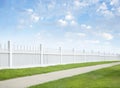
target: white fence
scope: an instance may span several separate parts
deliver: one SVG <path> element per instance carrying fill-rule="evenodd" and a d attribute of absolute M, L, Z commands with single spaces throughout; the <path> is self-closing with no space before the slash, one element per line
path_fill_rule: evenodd
<path fill-rule="evenodd" d="M 108 53 L 97 51 L 98 52 L 89 51 L 89 52 L 84 50 L 80 51 L 74 50 L 76 49 L 70 50 L 62 50 L 61 47 L 58 49 L 54 49 L 42 48 L 42 45 L 31 47 L 33 46 L 19 46 L 12 44 L 11 43 L 9 40 L 7 45 L 0 45 L 0 68 L 22 68 L 27 67 L 44 66 L 55 65 L 60 64 L 77 63 L 89 62 L 102 61 L 113 61 L 120 60 L 119 55 L 114 53 Z"/>

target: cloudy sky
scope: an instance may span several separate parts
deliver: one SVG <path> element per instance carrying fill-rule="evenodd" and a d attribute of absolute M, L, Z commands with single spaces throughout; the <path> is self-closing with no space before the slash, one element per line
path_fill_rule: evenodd
<path fill-rule="evenodd" d="M 99 48 L 107 49 L 120 48 L 120 1 L 118 0 L 0 0 L 0 42 L 5 41 L 12 40 L 13 42 L 26 43 L 35 43 L 39 44 L 41 43 L 46 46 L 49 47 L 57 47 L 61 46 L 64 48 L 88 49 L 95 49 Z"/>

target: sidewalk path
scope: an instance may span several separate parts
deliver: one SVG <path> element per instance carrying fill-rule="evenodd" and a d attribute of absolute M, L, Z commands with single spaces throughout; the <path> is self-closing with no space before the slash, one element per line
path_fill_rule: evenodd
<path fill-rule="evenodd" d="M 47 74 L 42 74 L 31 76 L 24 77 L 12 79 L 3 81 L 0 81 L 0 88 L 25 88 L 33 85 L 45 83 L 46 82 L 55 80 L 67 77 L 70 77 L 76 75 L 85 73 L 99 69 L 109 67 L 120 64 L 120 62 L 114 62 L 116 63 L 112 63 L 99 65 L 84 67 L 70 69 L 68 70 L 64 70 L 55 72 L 45 73 Z"/>

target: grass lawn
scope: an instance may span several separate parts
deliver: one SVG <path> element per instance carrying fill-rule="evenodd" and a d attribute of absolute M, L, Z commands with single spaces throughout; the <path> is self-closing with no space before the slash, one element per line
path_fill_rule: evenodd
<path fill-rule="evenodd" d="M 111 67 L 98 70 L 83 74 L 67 78 L 62 79 L 55 81 L 50 82 L 39 85 L 33 86 L 29 88 L 120 88 L 120 65 L 118 65 L 116 66 Z"/>
<path fill-rule="evenodd" d="M 106 62 L 92 62 L 84 63 L 74 64 L 60 65 L 55 66 L 41 67 L 30 68 L 18 69 L 6 69 L 0 70 L 0 80 L 4 80 L 18 77 L 28 76 L 38 74 L 46 73 L 56 71 L 68 69 L 73 68 L 81 67 L 86 66 L 90 66 L 95 65 L 109 63 L 114 62 L 116 61 L 108 61 Z"/>

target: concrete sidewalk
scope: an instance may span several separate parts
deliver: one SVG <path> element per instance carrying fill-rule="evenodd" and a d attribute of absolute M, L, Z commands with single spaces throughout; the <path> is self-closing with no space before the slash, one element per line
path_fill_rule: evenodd
<path fill-rule="evenodd" d="M 3 81 L 0 81 L 0 88 L 25 88 L 33 85 L 40 84 L 51 81 L 56 80 L 67 77 L 70 77 L 76 75 L 85 73 L 99 69 L 109 67 L 120 64 L 120 62 L 114 62 L 116 63 L 112 63 L 99 65 L 84 67 L 77 68 L 66 70 L 59 71 L 55 72 L 52 72 L 44 74 L 37 75 L 24 77 L 12 79 Z"/>

